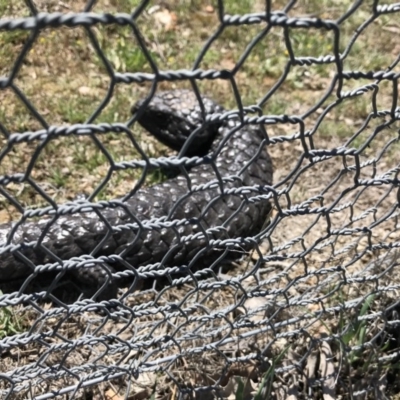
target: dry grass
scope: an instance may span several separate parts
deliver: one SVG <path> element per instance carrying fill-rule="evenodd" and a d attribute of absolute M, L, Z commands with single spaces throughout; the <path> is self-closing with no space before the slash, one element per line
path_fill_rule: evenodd
<path fill-rule="evenodd" d="M 278 199 L 281 209 L 290 209 L 315 197 L 308 208 L 335 206 L 328 215 L 308 213 L 282 216 L 276 212 L 260 250 L 215 278 L 167 288 L 133 293 L 122 301 L 111 314 L 86 311 L 69 312 L 61 306 L 40 303 L 0 309 L 0 337 L 10 336 L 9 346 L 2 350 L 0 372 L 26 376 L 23 386 L 40 370 L 44 379 L 10 397 L 16 399 L 30 398 L 77 383 L 75 374 L 105 373 L 107 366 L 115 365 L 121 376 L 93 387 L 79 389 L 71 399 L 149 399 L 177 399 L 180 392 L 197 398 L 257 398 L 258 391 L 266 398 L 349 398 L 349 393 L 375 386 L 371 398 L 398 393 L 398 366 L 396 326 L 387 322 L 398 319 L 397 308 L 383 312 L 398 299 L 397 251 L 378 248 L 399 241 L 396 190 L 389 185 L 353 187 L 355 172 L 347 168 L 355 164 L 354 156 L 337 157 L 310 164 L 299 139 L 276 141 L 269 149 L 275 168 L 276 189 L 289 191 Z M 0 122 L 3 126 L 2 149 L 7 145 L 7 133 L 33 131 L 53 126 L 92 122 L 128 122 L 131 104 L 148 93 L 150 84 L 117 85 L 110 101 L 99 114 L 93 115 L 109 89 L 111 79 L 83 28 L 42 30 L 23 61 L 14 82 L 41 116 L 38 120 L 11 88 L 0 90 Z M 110 168 L 105 155 L 90 137 L 64 137 L 53 140 L 40 150 L 38 142 L 16 144 L 0 162 L 0 176 L 26 172 L 33 155 L 38 155 L 30 175 L 50 197 L 60 204 L 82 193 L 92 194 L 106 176 Z M 391 172 L 388 176 L 397 177 L 398 127 L 394 124 L 374 136 L 368 147 L 363 148 L 382 120 L 374 119 L 356 136 L 372 109 L 372 92 L 336 105 L 317 126 L 317 121 L 326 107 L 337 99 L 332 95 L 305 119 L 305 130 L 312 130 L 315 149 L 350 148 L 362 149 L 360 163 L 376 160 L 362 168 L 360 179 L 369 179 Z M 143 13 L 137 21 L 147 48 L 161 70 L 191 68 L 206 40 L 218 25 L 218 15 L 207 1 L 172 1 L 168 10 L 162 6 Z M 254 49 L 234 76 L 245 106 L 261 100 L 278 80 L 288 60 L 282 29 L 274 28 Z M 324 96 L 336 70 L 333 64 L 292 68 L 281 88 L 262 106 L 264 114 L 303 115 Z M 385 70 L 399 55 L 397 14 L 381 16 L 360 35 L 344 62 L 344 70 Z M 116 72 L 152 72 L 149 64 L 127 28 L 98 25 L 91 29 L 110 63 Z M 213 44 L 198 67 L 204 69 L 234 69 L 247 45 L 264 27 L 253 25 L 227 28 Z M 297 29 L 289 31 L 295 55 L 316 57 L 333 53 L 333 34 L 320 30 Z M 351 2 L 302 1 L 288 15 L 336 19 L 343 14 Z M 0 75 L 8 75 L 28 36 L 26 32 L 0 32 Z M 136 159 L 140 156 L 127 136 L 109 134 L 97 137 L 116 162 Z M 123 195 L 135 185 L 139 171 L 115 172 L 96 199 L 110 199 Z M 224 80 L 198 82 L 200 88 L 227 107 L 236 108 L 230 84 Z M 29 184 L 9 184 L 6 189 L 25 207 L 41 207 L 47 203 Z M 341 52 L 355 30 L 370 15 L 369 2 L 341 26 Z M 151 157 L 171 153 L 136 126 L 131 127 L 138 145 Z M 45 12 L 81 11 L 85 1 L 36 1 L 37 6 Z M 138 2 L 126 0 L 102 0 L 95 4 L 93 12 L 129 12 Z M 262 10 L 262 1 L 231 1 L 226 1 L 226 12 L 231 14 Z M 393 89 L 390 82 L 380 82 L 376 102 L 379 110 L 391 109 Z M 25 3 L 0 1 L 0 15 L 12 17 L 27 15 Z M 283 124 L 267 127 L 270 138 L 291 137 L 300 127 Z M 0 220 L 4 222 L 20 217 L 20 213 L 5 197 L 1 197 Z M 366 80 L 345 80 L 344 92 L 371 82 Z M 189 86 L 189 82 L 159 83 L 159 89 Z M 147 185 L 165 178 L 158 171 L 147 176 Z M 25 344 L 23 334 L 29 329 L 29 337 L 41 333 L 43 338 Z M 212 392 L 200 391 L 194 396 L 192 389 L 213 386 Z M 160 364 L 159 359 L 178 354 L 183 356 Z M 345 235 L 345 228 L 360 228 L 359 232 Z M 277 0 L 273 6 L 276 11 L 287 4 Z M 20 332 L 19 343 L 10 341 L 15 333 Z M 269 261 L 258 264 L 260 253 Z M 138 377 L 133 377 L 139 364 L 142 369 Z M 377 249 L 366 250 L 368 240 Z M 370 237 L 361 229 L 370 227 Z M 302 167 L 301 175 L 292 175 Z M 299 257 L 305 248 L 311 251 Z M 351 306 L 348 301 L 360 299 Z"/>

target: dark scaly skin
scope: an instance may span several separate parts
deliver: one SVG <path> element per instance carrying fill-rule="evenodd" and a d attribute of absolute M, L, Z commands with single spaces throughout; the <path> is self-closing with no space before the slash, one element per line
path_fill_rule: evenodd
<path fill-rule="evenodd" d="M 108 233 L 108 228 L 95 212 L 62 216 L 51 225 L 39 247 L 22 249 L 21 253 L 32 262 L 32 266 L 27 266 L 17 255 L 7 252 L 0 253 L 0 284 L 31 275 L 34 266 L 57 262 L 40 247 L 44 246 L 62 260 L 88 254 L 95 256 L 119 254 L 134 268 L 162 261 L 168 251 L 180 242 L 178 235 L 184 236 L 200 232 L 199 223 L 205 229 L 224 225 L 225 231 L 210 235 L 210 239 L 222 239 L 253 236 L 259 232 L 271 209 L 268 201 L 242 204 L 244 195 L 221 195 L 218 188 L 188 194 L 188 179 L 182 174 L 174 178 L 151 187 L 140 189 L 125 205 L 141 221 L 168 215 L 179 200 L 178 204 L 171 216 L 171 220 L 200 218 L 188 225 L 173 229 L 167 228 L 143 231 L 139 237 L 136 231 L 113 232 L 96 253 L 91 253 Z M 244 126 L 231 135 L 216 158 L 215 165 L 222 178 L 234 175 L 239 179 L 224 184 L 224 188 L 259 185 L 271 185 L 273 169 L 266 147 L 259 149 L 264 135 L 258 127 Z M 191 91 L 180 90 L 160 93 L 153 97 L 144 113 L 139 117 L 138 122 L 164 143 L 177 150 L 194 129 L 202 123 L 202 112 L 196 97 Z M 127 269 L 126 265 L 115 264 L 70 270 L 69 275 L 92 295 L 105 283 L 100 298 L 116 297 L 118 283 L 111 279 L 112 271 Z M 220 249 L 207 248 L 207 239 L 195 239 L 176 247 L 163 262 L 167 266 L 188 265 L 199 251 L 205 251 L 194 265 L 195 269 L 208 267 L 222 254 Z M 220 126 L 212 124 L 197 136 L 185 155 L 204 154 L 216 152 L 221 141 L 238 122 L 231 121 Z M 37 241 L 49 222 L 49 218 L 36 222 L 28 222 L 19 227 L 11 240 L 12 244 Z M 204 164 L 192 168 L 188 174 L 192 186 L 205 184 L 217 178 L 211 165 Z M 100 211 L 112 227 L 135 221 L 122 207 Z M 224 110 L 208 98 L 202 98 L 206 114 L 219 113 Z M 10 224 L 0 226 L 0 243 L 4 244 L 10 231 Z M 258 153 L 258 157 L 241 173 L 242 168 Z M 143 105 L 142 101 L 132 108 L 135 113 Z M 213 198 L 217 200 L 207 208 Z M 235 216 L 227 221 L 236 212 Z"/>

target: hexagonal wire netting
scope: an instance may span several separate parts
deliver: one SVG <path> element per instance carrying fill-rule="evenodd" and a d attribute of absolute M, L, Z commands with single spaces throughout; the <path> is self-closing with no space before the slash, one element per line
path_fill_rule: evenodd
<path fill-rule="evenodd" d="M 362 36 L 384 17 L 400 15 L 400 5 L 358 1 L 327 10 L 322 18 L 300 15 L 294 1 L 282 2 L 280 10 L 271 1 L 257 2 L 258 12 L 230 16 L 225 9 L 231 2 L 219 0 L 214 8 L 208 5 L 203 13 L 215 14 L 216 28 L 203 40 L 190 69 L 161 70 L 155 60 L 157 38 L 142 32 L 140 17 L 147 23 L 155 12 L 173 19 L 175 10 L 143 1 L 130 13 L 115 13 L 110 1 L 110 13 L 95 12 L 92 0 L 75 13 L 41 12 L 47 3 L 26 1 L 25 10 L 0 20 L 0 30 L 14 40 L 16 55 L 9 70 L 2 66 L 0 127 L 2 134 L 0 191 L 2 196 L 0 267 L 0 349 L 1 353 L 0 384 L 1 399 L 99 398 L 165 398 L 251 396 L 304 398 L 354 394 L 362 398 L 391 390 L 399 357 L 397 295 L 399 288 L 397 249 L 400 245 L 398 223 L 398 71 L 400 57 L 373 43 L 374 59 L 389 57 L 386 69 L 353 71 L 343 69 Z M 199 86 L 210 81 L 220 93 L 230 87 L 232 110 L 203 116 L 203 128 L 219 124 L 230 132 L 218 148 L 212 147 L 206 155 L 178 156 L 155 151 L 138 136 L 136 120 L 147 103 L 136 114 L 100 119 L 121 86 L 140 91 L 151 85 L 143 97 L 152 97 L 159 85 L 170 88 L 185 82 L 199 98 Z M 93 111 L 80 110 L 84 123 L 71 123 L 45 108 L 58 97 L 47 98 L 48 82 L 56 79 L 55 61 L 39 66 L 44 75 L 38 99 L 28 82 L 38 79 L 29 67 L 32 53 L 42 59 L 49 56 L 40 45 L 47 33 L 60 31 L 65 37 L 80 28 L 99 63 L 88 81 L 105 77 L 109 80 Z M 262 99 L 244 106 L 240 83 L 253 52 L 277 31 L 285 60 L 277 74 L 264 81 L 256 94 Z M 229 68 L 227 60 L 215 69 L 201 69 L 204 59 L 226 30 L 234 26 L 240 33 L 253 26 L 261 28 Z M 79 180 L 96 176 L 90 164 L 99 153 L 105 166 L 102 176 L 82 198 L 77 190 L 60 198 L 48 179 L 51 169 L 60 168 L 59 180 L 81 167 L 74 158 L 82 150 L 90 153 L 83 163 L 86 172 L 71 176 Z M 150 68 L 148 73 L 124 66 L 121 74 L 103 46 L 105 26 L 129 28 L 132 41 L 115 43 L 141 56 Z M 301 58 L 295 48 L 297 30 L 328 40 L 329 53 Z M 247 169 L 251 169 L 266 148 L 274 161 L 274 181 L 237 179 Z M 273 204 L 273 211 L 256 214 L 258 231 L 234 229 L 220 215 L 231 221 L 242 213 L 256 213 L 267 204 Z M 258 148 L 243 165 L 228 154 L 237 142 L 242 154 L 246 153 L 246 132 L 263 132 Z M 68 63 L 68 46 L 79 45 L 80 37 L 48 48 Z M 273 112 L 273 101 L 289 81 L 293 96 L 284 98 L 283 112 Z M 197 249 L 184 259 L 166 257 L 174 249 L 193 244 Z M 145 181 L 158 169 L 171 170 L 180 177 L 162 177 L 163 182 Z M 255 62 L 272 68 L 273 43 Z M 114 174 L 126 172 L 121 192 L 109 186 Z M 154 243 L 172 232 L 173 236 L 156 259 Z M 233 197 L 242 204 L 227 216 L 222 209 Z M 117 158 L 128 142 L 138 156 Z M 142 246 L 149 246 L 149 254 L 135 264 L 132 252 L 143 253 Z M 221 164 L 241 164 L 243 168 L 227 175 Z M 93 290 L 88 290 L 99 268 L 105 277 Z M 214 226 L 201 218 L 215 206 Z M 179 178 L 185 182 L 184 193 L 173 196 Z M 182 203 L 189 209 L 186 216 L 172 214 Z M 299 99 L 296 83 L 311 87 Z M 358 116 L 352 107 L 363 99 L 364 110 Z M 205 208 L 186 205 L 206 198 Z M 16 124 L 17 107 L 27 122 Z M 190 18 L 199 18 L 192 5 L 186 11 Z M 90 87 L 81 86 L 78 97 L 84 98 Z M 345 27 L 350 19 L 357 28 L 349 33 Z M 157 203 L 165 201 L 169 208 L 160 213 Z M 392 36 L 398 24 L 384 25 Z M 73 75 L 65 83 L 65 88 L 75 85 Z M 194 267 L 199 258 L 206 262 L 202 268 Z M 117 281 L 118 292 L 107 291 Z M 71 156 L 69 150 L 73 143 L 79 143 Z M 78 285 L 86 270 L 90 277 Z M 293 82 L 291 72 L 300 71 Z M 60 166 L 51 164 L 52 156 Z"/>

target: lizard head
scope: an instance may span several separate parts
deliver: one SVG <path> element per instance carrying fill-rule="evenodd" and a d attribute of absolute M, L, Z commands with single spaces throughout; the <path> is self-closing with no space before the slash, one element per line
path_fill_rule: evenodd
<path fill-rule="evenodd" d="M 180 151 L 187 140 L 195 130 L 197 132 L 190 138 L 190 143 L 184 155 L 187 156 L 199 155 L 199 156 L 207 154 L 214 139 L 217 134 L 222 122 L 212 123 L 206 123 L 203 116 L 223 112 L 223 108 L 207 97 L 201 97 L 203 108 L 200 105 L 197 97 L 191 90 L 173 90 L 156 93 L 149 101 L 145 100 L 139 100 L 132 108 L 132 112 L 138 114 L 137 122 L 141 125 L 161 142 L 166 145 L 175 150 Z"/>

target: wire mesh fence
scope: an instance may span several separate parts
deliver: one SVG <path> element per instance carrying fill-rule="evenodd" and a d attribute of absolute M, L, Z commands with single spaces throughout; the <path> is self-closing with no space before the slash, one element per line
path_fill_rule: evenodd
<path fill-rule="evenodd" d="M 19 6 L 1 5 L 0 38 L 12 56 L 0 65 L 1 194 L 0 299 L 0 398 L 45 400 L 62 396 L 69 399 L 214 398 L 381 398 L 398 392 L 397 375 L 399 357 L 398 272 L 398 149 L 399 121 L 398 92 L 400 49 L 396 41 L 400 4 L 375 1 L 323 2 L 324 11 L 318 16 L 313 2 L 244 2 L 234 14 L 236 2 L 219 0 L 213 7 L 206 2 L 155 4 L 143 2 L 25 2 Z M 183 122 L 188 138 L 177 156 L 144 136 L 137 123 L 159 90 L 188 87 L 198 101 L 195 111 L 200 127 Z M 197 154 L 192 142 L 215 126 L 218 139 L 204 151 Z M 183 51 L 191 54 L 190 65 L 166 70 L 160 67 Z M 226 105 L 226 111 L 217 105 L 212 115 L 205 94 Z M 181 14 L 196 24 L 179 27 Z M 273 183 L 270 179 L 268 152 L 275 168 Z M 226 59 L 230 48 L 237 50 L 237 59 Z M 177 32 L 174 57 L 171 52 L 173 32 Z M 131 112 L 131 107 L 138 98 L 147 99 Z M 166 34 L 161 40 L 157 35 L 157 22 Z M 183 94 L 178 107 L 186 108 L 187 98 Z M 70 63 L 77 69 L 64 72 L 63 65 Z M 155 123 L 162 126 L 167 118 L 165 114 Z M 128 36 L 118 34 L 118 29 L 128 29 Z M 237 33 L 224 36 L 230 28 Z M 238 51 L 234 42 L 244 44 Z"/>

